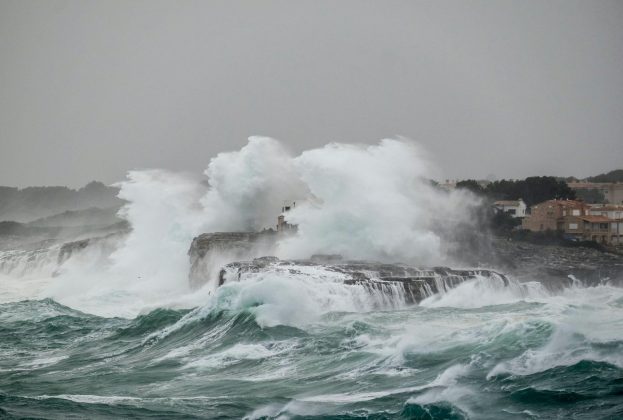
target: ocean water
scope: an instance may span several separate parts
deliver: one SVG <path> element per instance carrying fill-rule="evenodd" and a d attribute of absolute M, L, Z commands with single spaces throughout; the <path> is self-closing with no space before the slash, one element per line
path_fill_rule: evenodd
<path fill-rule="evenodd" d="M 248 231 L 274 225 L 282 201 L 296 199 L 297 207 L 287 214 L 287 220 L 299 226 L 296 234 L 281 239 L 269 253 L 280 258 L 309 258 L 313 253 L 342 254 L 345 258 L 407 263 L 424 268 L 447 263 L 446 250 L 463 246 L 455 241 L 475 229 L 470 211 L 480 202 L 466 191 L 446 192 L 433 187 L 426 155 L 416 145 L 402 140 L 385 140 L 374 146 L 333 144 L 292 157 L 275 139 L 253 138 L 239 151 L 219 154 L 209 162 L 205 179 L 158 170 L 132 171 L 121 185 L 120 197 L 129 203 L 120 212 L 132 230 L 93 240 L 66 258 L 59 243 L 47 249 L 0 251 L 0 418 L 85 419 L 135 418 L 310 419 L 623 419 L 623 289 L 607 282 L 586 288 L 578 278 L 574 286 L 553 292 L 536 278 L 521 284 L 511 278 L 507 286 L 495 278 L 476 278 L 412 306 L 398 290 L 376 291 L 344 283 L 340 274 L 312 267 L 254 273 L 218 288 L 210 274 L 221 267 L 206 268 L 206 283 L 199 289 L 190 286 L 188 250 L 193 237 L 203 232 Z M 229 263 L 218 254 L 213 261 Z"/>
<path fill-rule="evenodd" d="M 470 281 L 445 294 L 431 297 L 416 306 L 377 301 L 372 305 L 346 298 L 339 287 L 313 291 L 306 283 L 309 279 L 292 274 L 287 287 L 281 279 L 266 275 L 224 286 L 208 297 L 204 306 L 182 310 L 158 308 L 133 318 L 103 317 L 82 312 L 49 299 L 11 301 L 0 304 L 0 416 L 20 418 L 310 418 L 520 419 L 531 418 L 617 419 L 623 417 L 623 289 L 607 285 L 569 288 L 553 294 L 535 282 L 504 288 L 483 278 Z"/>

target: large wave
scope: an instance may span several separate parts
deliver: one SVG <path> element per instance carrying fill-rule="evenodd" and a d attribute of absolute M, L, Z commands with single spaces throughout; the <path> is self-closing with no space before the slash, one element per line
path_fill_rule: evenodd
<path fill-rule="evenodd" d="M 292 294 L 297 285 L 279 283 L 279 278 L 261 278 L 220 288 L 209 304 L 192 311 L 156 310 L 133 319 L 102 318 L 75 311 L 48 299 L 0 305 L 2 348 L 6 357 L 0 361 L 1 385 L 8 397 L 0 393 L 1 408 L 16 414 L 26 407 L 38 416 L 62 417 L 77 412 L 84 417 L 141 417 L 150 409 L 170 417 L 275 418 L 305 416 L 312 418 L 361 418 L 361 413 L 390 418 L 540 418 L 573 417 L 588 412 L 599 418 L 619 418 L 622 367 L 620 326 L 623 319 L 621 289 L 603 285 L 590 288 L 572 287 L 557 295 L 512 287 L 511 294 L 492 286 L 490 294 L 497 293 L 506 303 L 492 305 L 487 301 L 454 306 L 454 289 L 445 295 L 447 306 L 433 307 L 427 304 L 405 310 L 354 312 L 346 299 L 341 303 L 344 313 L 313 308 L 322 315 L 303 322 L 290 312 L 298 310 Z M 302 313 L 308 310 L 306 303 L 322 303 L 322 290 L 307 290 L 296 295 Z M 475 290 L 484 290 L 478 280 L 464 284 Z M 333 298 L 345 298 L 337 289 Z"/>

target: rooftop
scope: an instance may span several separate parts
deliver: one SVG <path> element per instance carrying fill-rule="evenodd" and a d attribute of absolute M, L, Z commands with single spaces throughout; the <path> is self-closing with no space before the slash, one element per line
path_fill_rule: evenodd
<path fill-rule="evenodd" d="M 608 187 L 614 185 L 619 185 L 619 184 L 623 185 L 623 184 L 615 182 L 570 182 L 566 184 L 571 188 L 580 189 L 588 189 Z"/>
<path fill-rule="evenodd" d="M 623 211 L 623 205 L 591 205 L 590 208 L 591 211 Z"/>
<path fill-rule="evenodd" d="M 585 203 L 581 201 L 571 200 L 549 200 L 542 202 L 535 205 L 532 207 L 536 207 L 544 205 L 548 205 L 552 206 L 555 205 L 559 205 L 565 207 L 580 207 L 585 206 Z"/>
<path fill-rule="evenodd" d="M 614 219 L 611 219 L 605 216 L 601 216 L 593 215 L 591 216 L 584 216 L 578 217 L 582 220 L 593 223 L 608 223 L 614 221 Z"/>

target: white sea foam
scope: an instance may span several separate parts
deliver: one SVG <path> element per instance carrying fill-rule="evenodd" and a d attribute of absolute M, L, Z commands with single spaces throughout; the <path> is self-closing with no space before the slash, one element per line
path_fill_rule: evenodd
<path fill-rule="evenodd" d="M 326 270 L 303 267 L 299 270 L 295 265 L 291 270 L 270 270 L 258 273 L 245 274 L 241 281 L 227 284 L 218 289 L 210 310 L 248 310 L 254 313 L 256 321 L 262 326 L 286 325 L 301 326 L 315 322 L 324 314 L 330 312 L 364 312 L 376 309 L 396 309 L 405 305 L 404 295 L 397 294 L 392 297 L 377 291 L 356 285 L 347 285 L 343 283 L 343 274 Z"/>
<path fill-rule="evenodd" d="M 458 378 L 466 374 L 470 370 L 468 366 L 459 364 L 449 367 L 436 378 L 429 383 L 418 386 L 391 389 L 379 391 L 327 394 L 309 396 L 303 396 L 297 397 L 298 401 L 308 402 L 331 403 L 349 403 L 367 401 L 392 395 L 408 393 L 424 390 L 429 388 L 442 387 L 447 388 L 456 385 Z"/>
<path fill-rule="evenodd" d="M 216 352 L 204 357 L 191 361 L 183 367 L 188 368 L 205 369 L 218 367 L 220 368 L 246 360 L 254 360 L 267 359 L 279 353 L 277 349 L 269 349 L 263 345 L 259 344 L 243 344 L 239 343 L 221 352 Z"/>
<path fill-rule="evenodd" d="M 0 303 L 14 302 L 31 299 L 40 299 L 46 295 L 44 291 L 52 279 L 45 277 L 23 278 L 4 274 L 0 274 Z"/>
<path fill-rule="evenodd" d="M 47 357 L 39 357 L 35 359 L 23 364 L 22 367 L 25 366 L 31 369 L 37 369 L 54 365 L 63 360 L 67 359 L 70 356 L 64 355 L 60 355 L 56 356 L 52 355 Z"/>
<path fill-rule="evenodd" d="M 458 364 L 451 366 L 445 370 L 434 380 L 427 386 L 426 392 L 408 399 L 406 403 L 429 404 L 444 401 L 450 402 L 468 412 L 467 407 L 462 402 L 463 398 L 473 395 L 475 392 L 468 387 L 460 385 L 458 383 L 459 378 L 466 375 L 469 371 L 469 365 Z"/>
<path fill-rule="evenodd" d="M 54 398 L 63 399 L 75 402 L 89 404 L 131 404 L 141 402 L 142 398 L 127 396 L 113 396 L 115 395 L 107 396 L 96 395 L 74 394 L 60 394 L 56 395 L 44 395 L 33 397 L 37 399 L 52 399 Z"/>
<path fill-rule="evenodd" d="M 181 358 L 187 362 L 183 368 L 201 371 L 216 369 L 220 369 L 246 361 L 268 361 L 277 357 L 289 354 L 297 345 L 296 340 L 285 340 L 281 341 L 264 343 L 236 343 L 231 347 L 199 356 L 193 356 Z M 283 367 L 268 370 L 262 369 L 259 375 L 247 371 L 239 380 L 252 381 L 257 381 L 268 380 L 283 377 L 291 368 Z"/>
<path fill-rule="evenodd" d="M 547 343 L 542 347 L 528 349 L 516 358 L 501 362 L 494 366 L 486 376 L 490 379 L 501 374 L 528 375 L 544 371 L 559 366 L 569 366 L 584 360 L 606 362 L 623 368 L 623 355 L 619 352 L 613 352 L 609 346 L 621 346 L 623 326 L 623 308 L 615 304 L 623 297 L 623 289 L 609 286 L 600 286 L 589 288 L 574 287 L 564 290 L 561 294 L 549 297 L 542 313 L 544 319 L 554 324 L 555 328 Z"/>
<path fill-rule="evenodd" d="M 533 282 L 519 283 L 511 278 L 505 281 L 499 277 L 485 277 L 477 276 L 475 279 L 467 281 L 444 293 L 436 294 L 424 299 L 419 305 L 432 308 L 440 307 L 476 308 L 493 305 L 507 304 L 522 301 L 533 301 L 542 298 L 546 298 L 551 295 L 540 282 Z"/>

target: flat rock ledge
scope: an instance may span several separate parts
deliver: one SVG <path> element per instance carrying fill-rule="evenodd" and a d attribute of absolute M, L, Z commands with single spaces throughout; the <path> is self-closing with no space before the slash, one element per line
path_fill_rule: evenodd
<path fill-rule="evenodd" d="M 266 257 L 256 258 L 250 261 L 240 261 L 227 264 L 219 271 L 219 286 L 234 281 L 241 281 L 245 274 L 274 270 L 279 271 L 287 271 L 294 275 L 299 274 L 305 275 L 304 268 L 313 267 L 341 274 L 344 284 L 353 285 L 360 285 L 372 290 L 391 294 L 400 293 L 404 295 L 406 303 L 417 303 L 434 294 L 446 292 L 451 289 L 466 281 L 481 277 L 489 278 L 503 285 L 508 285 L 509 281 L 504 275 L 495 271 L 486 269 L 453 269 L 446 267 L 435 267 L 423 269 L 401 264 L 392 264 L 364 261 L 341 261 L 339 256 L 332 255 L 326 256 L 315 256 L 308 260 L 281 260 L 275 257 Z"/>

